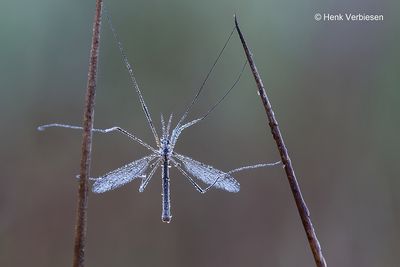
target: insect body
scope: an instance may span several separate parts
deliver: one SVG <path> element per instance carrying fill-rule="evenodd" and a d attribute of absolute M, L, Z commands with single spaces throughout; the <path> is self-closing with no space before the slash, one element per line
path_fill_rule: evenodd
<path fill-rule="evenodd" d="M 172 114 L 166 124 L 162 115 L 161 117 L 162 133 L 160 138 L 159 138 L 151 117 L 150 113 L 135 79 L 132 68 L 128 61 L 108 14 L 106 14 L 111 29 L 113 33 L 124 62 L 131 78 L 132 84 L 138 95 L 140 103 L 156 142 L 157 148 L 151 146 L 132 134 L 120 127 L 114 127 L 106 129 L 92 129 L 93 132 L 108 133 L 115 132 L 119 132 L 127 136 L 134 141 L 147 148 L 152 153 L 142 158 L 134 161 L 126 165 L 97 178 L 89 178 L 94 181 L 92 191 L 96 193 L 102 193 L 119 187 L 137 178 L 141 178 L 141 183 L 138 191 L 143 192 L 158 168 L 162 169 L 161 173 L 162 183 L 162 221 L 169 223 L 171 221 L 170 194 L 170 181 L 169 168 L 172 166 L 176 167 L 200 193 L 204 193 L 213 187 L 225 190 L 229 192 L 238 192 L 240 189 L 240 185 L 230 174 L 244 170 L 271 166 L 279 164 L 280 162 L 247 166 L 224 172 L 215 168 L 180 154 L 174 151 L 177 142 L 183 130 L 199 122 L 207 117 L 214 109 L 228 94 L 238 82 L 247 62 L 243 66 L 242 70 L 233 85 L 225 94 L 203 117 L 196 119 L 184 124 L 184 122 L 191 108 L 196 101 L 202 90 L 205 83 L 231 37 L 234 31 L 232 31 L 222 50 L 218 56 L 202 85 L 178 122 L 175 128 L 171 132 Z M 59 127 L 73 129 L 82 129 L 82 127 L 55 123 L 38 127 L 38 130 L 43 130 L 50 127 Z M 193 176 L 207 185 L 204 189 L 192 178 Z"/>
<path fill-rule="evenodd" d="M 231 192 L 238 192 L 240 189 L 240 185 L 230 174 L 243 170 L 271 166 L 278 164 L 279 162 L 268 164 L 260 164 L 242 167 L 228 172 L 224 172 L 215 168 L 178 153 L 174 151 L 175 146 L 178 139 L 183 130 L 191 126 L 201 119 L 198 119 L 182 125 L 177 125 L 170 133 L 170 129 L 172 118 L 171 114 L 166 128 L 163 117 L 161 117 L 162 129 L 162 136 L 158 141 L 158 150 L 152 147 L 134 135 L 119 127 L 114 127 L 107 129 L 93 129 L 93 132 L 109 133 L 116 131 L 122 133 L 150 150 L 151 154 L 117 169 L 97 178 L 89 178 L 94 181 L 92 191 L 96 193 L 101 193 L 115 189 L 137 178 L 141 178 L 141 183 L 138 191 L 143 192 L 158 168 L 161 167 L 162 189 L 162 221 L 167 222 L 171 222 L 170 193 L 170 180 L 169 169 L 171 165 L 176 167 L 200 193 L 206 193 L 210 188 L 215 187 Z M 82 127 L 62 124 L 49 124 L 38 127 L 39 130 L 44 130 L 51 127 L 59 127 L 73 129 L 82 129 Z M 192 177 L 193 176 L 209 186 L 203 189 Z"/>

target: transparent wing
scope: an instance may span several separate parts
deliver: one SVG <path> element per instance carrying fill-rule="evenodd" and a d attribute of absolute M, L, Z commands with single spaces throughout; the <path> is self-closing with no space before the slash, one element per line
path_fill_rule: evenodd
<path fill-rule="evenodd" d="M 219 188 L 225 190 L 229 192 L 238 192 L 240 189 L 240 185 L 231 175 L 220 170 L 216 169 L 211 166 L 202 163 L 185 156 L 175 153 L 174 152 L 174 156 L 183 163 L 183 166 L 186 171 L 206 184 L 210 185 L 214 184 L 214 187 Z"/>
<path fill-rule="evenodd" d="M 94 178 L 95 181 L 92 187 L 92 191 L 96 193 L 102 193 L 111 190 L 115 189 L 131 181 L 136 178 L 141 177 L 146 171 L 149 166 L 150 161 L 154 159 L 154 158 L 158 156 L 154 154 L 132 162 L 122 167 L 112 171 L 98 178 Z"/>

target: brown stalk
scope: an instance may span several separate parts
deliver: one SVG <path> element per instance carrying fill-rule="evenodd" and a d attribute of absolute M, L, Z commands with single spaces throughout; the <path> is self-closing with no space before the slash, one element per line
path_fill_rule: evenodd
<path fill-rule="evenodd" d="M 74 244 L 73 267 L 83 267 L 84 265 L 86 230 L 87 213 L 88 191 L 88 179 L 90 171 L 92 137 L 93 119 L 94 121 L 94 112 L 95 96 L 97 72 L 99 48 L 100 44 L 100 34 L 102 5 L 102 0 L 96 0 L 96 7 L 92 33 L 92 39 L 88 74 L 87 91 L 85 101 L 85 107 L 83 121 L 83 131 L 82 152 L 80 166 L 80 173 L 78 197 L 78 202 L 76 214 L 75 239 Z"/>
<path fill-rule="evenodd" d="M 303 197 L 298 183 L 295 174 L 289 155 L 282 136 L 270 102 L 265 90 L 262 80 L 254 62 L 252 54 L 249 49 L 238 24 L 237 19 L 235 15 L 235 25 L 245 52 L 248 61 L 258 88 L 258 91 L 265 109 L 273 137 L 277 145 L 290 187 L 298 209 L 308 240 L 311 249 L 315 260 L 316 266 L 321 267 L 326 267 L 327 265 L 322 253 L 321 247 L 318 240 L 312 224 L 309 211 Z"/>

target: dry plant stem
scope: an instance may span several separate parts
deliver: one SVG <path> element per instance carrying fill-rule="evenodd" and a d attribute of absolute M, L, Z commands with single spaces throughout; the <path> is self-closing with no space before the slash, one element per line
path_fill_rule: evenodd
<path fill-rule="evenodd" d="M 88 179 L 90 170 L 92 135 L 94 112 L 95 95 L 97 72 L 98 59 L 100 40 L 100 31 L 102 7 L 102 0 L 96 0 L 96 7 L 94 20 L 93 24 L 92 41 L 90 55 L 88 75 L 87 89 L 83 122 L 83 131 L 82 152 L 80 166 L 80 174 L 76 222 L 74 246 L 73 267 L 83 267 L 84 265 L 86 230 L 87 207 L 88 193 Z"/>
<path fill-rule="evenodd" d="M 276 119 L 270 102 L 266 94 L 262 80 L 258 72 L 251 53 L 240 29 L 235 15 L 235 25 L 244 49 L 248 61 L 258 88 L 259 94 L 263 103 L 266 112 L 273 137 L 276 142 L 287 177 L 296 203 L 312 252 L 317 266 L 319 267 L 323 267 L 327 266 L 326 262 L 323 256 L 319 242 L 315 233 L 307 206 L 302 196 L 300 188 L 296 178 L 294 170 L 286 147 L 279 129 L 278 123 Z"/>

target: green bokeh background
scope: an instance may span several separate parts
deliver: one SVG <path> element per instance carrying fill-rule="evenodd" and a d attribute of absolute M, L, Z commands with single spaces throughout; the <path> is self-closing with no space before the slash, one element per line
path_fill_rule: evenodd
<path fill-rule="evenodd" d="M 330 266 L 398 266 L 400 241 L 399 149 L 400 57 L 399 2 L 394 0 L 373 1 L 108 1 L 107 5 L 158 128 L 160 114 L 180 114 L 199 86 L 233 26 L 233 14 L 237 13 L 270 97 L 327 261 Z M 0 109 L 0 156 L 1 168 L 0 191 L 0 266 L 71 266 L 77 187 L 75 177 L 79 168 L 81 135 L 78 131 L 57 129 L 37 133 L 37 125 L 54 122 L 81 124 L 87 74 L 88 58 L 95 1 L 2 0 L 0 12 L 0 76 L 1 86 Z M 159 172 L 144 193 L 137 193 L 139 182 L 135 181 L 117 190 L 100 195 L 89 194 L 86 266 L 313 266 L 313 259 L 284 172 L 280 167 L 242 172 L 235 176 L 241 184 L 241 191 L 235 194 L 214 190 L 202 196 L 173 168 L 171 172 L 172 210 L 174 218 L 171 224 L 163 224 L 160 219 L 161 201 Z M 254 163 L 275 161 L 279 158 L 250 72 L 247 68 L 238 86 L 207 120 L 185 131 L 177 146 L 177 151 L 223 170 Z M 102 128 L 118 125 L 136 134 L 148 143 L 154 143 L 108 26 L 104 22 L 101 40 L 99 72 L 94 126 Z M 147 151 L 123 136 L 95 134 L 93 148 L 92 175 L 97 176 L 145 155 Z M 230 87 L 241 67 L 245 56 L 235 34 L 190 117 L 200 116 Z M 316 22 L 313 15 L 317 13 L 353 13 L 384 14 L 384 22 Z"/>

